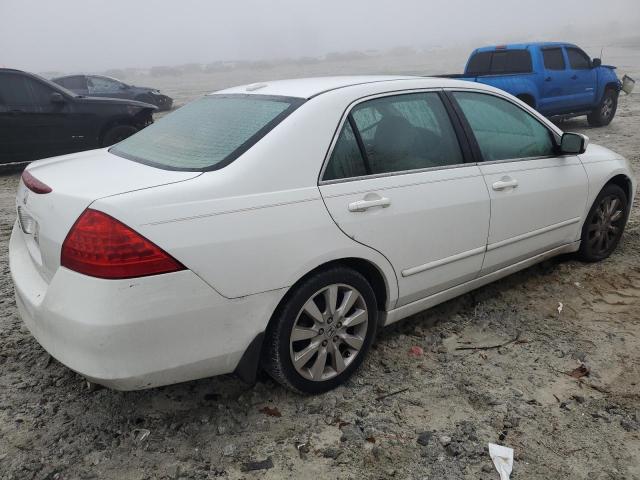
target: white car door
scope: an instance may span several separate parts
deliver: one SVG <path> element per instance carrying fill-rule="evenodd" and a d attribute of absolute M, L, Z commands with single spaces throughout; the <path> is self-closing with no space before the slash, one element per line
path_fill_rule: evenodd
<path fill-rule="evenodd" d="M 581 225 L 587 199 L 587 175 L 577 155 L 558 155 L 553 132 L 532 114 L 505 98 L 484 92 L 455 91 L 450 94 L 459 107 L 471 130 L 482 160 L 479 165 L 486 181 L 491 198 L 491 218 L 487 250 L 481 274 L 486 274 L 535 255 L 575 241 L 579 238 Z"/>
<path fill-rule="evenodd" d="M 386 95 L 366 99 L 355 105 L 343 120 L 322 173 L 319 187 L 326 205 L 336 224 L 351 238 L 378 251 L 387 257 L 395 269 L 399 286 L 399 306 L 472 279 L 478 275 L 483 261 L 489 222 L 489 196 L 479 167 L 473 163 L 465 163 L 469 151 L 467 145 L 458 140 L 463 137 L 458 125 L 453 125 L 442 92 L 426 92 Z"/>

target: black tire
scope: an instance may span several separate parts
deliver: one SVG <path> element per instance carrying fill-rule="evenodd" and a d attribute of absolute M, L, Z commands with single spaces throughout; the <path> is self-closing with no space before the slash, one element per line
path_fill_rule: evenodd
<path fill-rule="evenodd" d="M 358 369 L 369 350 L 377 332 L 378 312 L 375 294 L 368 281 L 359 272 L 343 267 L 333 267 L 315 274 L 294 287 L 276 313 L 267 331 L 263 352 L 263 367 L 272 378 L 284 386 L 299 393 L 316 394 L 328 391 L 343 383 Z M 343 285 L 347 292 L 350 287 L 360 294 L 359 301 L 363 301 L 367 309 L 366 332 L 359 351 L 349 361 L 349 351 L 340 356 L 350 362 L 341 373 L 328 364 L 338 362 L 333 353 L 325 353 L 327 367 L 323 367 L 333 377 L 317 380 L 306 378 L 296 370 L 293 361 L 294 345 L 301 342 L 314 342 L 317 337 L 296 342 L 291 339 L 294 326 L 299 326 L 304 316 L 303 307 L 312 301 L 318 306 L 314 298 L 318 298 L 323 290 L 337 284 Z M 324 351 L 346 347 L 335 342 L 334 332 L 325 334 L 334 340 L 334 348 L 329 340 L 324 340 L 321 349 L 328 343 Z M 314 365 L 320 355 L 319 350 L 310 356 L 305 364 Z M 325 320 L 325 325 L 331 323 L 331 316 Z M 341 305 L 341 301 L 337 296 L 336 305 Z M 307 371 L 311 372 L 313 368 L 309 367 Z M 339 327 L 340 322 L 333 325 Z"/>
<path fill-rule="evenodd" d="M 112 127 L 104 134 L 102 143 L 104 147 L 110 146 L 123 140 L 137 132 L 138 130 L 137 128 L 131 125 L 117 125 Z"/>
<path fill-rule="evenodd" d="M 617 246 L 623 233 L 627 221 L 629 210 L 627 195 L 622 188 L 614 184 L 609 184 L 603 188 L 595 200 L 587 216 L 582 229 L 580 249 L 578 253 L 581 260 L 588 262 L 594 262 L 602 260 L 610 256 Z M 607 206 L 611 204 L 615 201 L 615 206 L 612 212 Z"/>
<path fill-rule="evenodd" d="M 607 88 L 604 93 L 601 101 L 597 108 L 587 115 L 587 119 L 590 126 L 607 126 L 613 119 L 617 109 L 618 97 L 618 93 L 615 89 Z"/>

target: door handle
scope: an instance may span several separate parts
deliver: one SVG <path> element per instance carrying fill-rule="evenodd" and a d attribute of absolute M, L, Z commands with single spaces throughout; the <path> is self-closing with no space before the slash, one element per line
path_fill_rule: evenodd
<path fill-rule="evenodd" d="M 576 80 L 578 78 L 577 75 L 574 75 L 570 77 L 572 80 Z"/>
<path fill-rule="evenodd" d="M 510 177 L 503 177 L 502 179 L 492 184 L 493 191 L 494 190 L 499 191 L 504 190 L 508 188 L 515 188 L 519 185 L 517 180 Z"/>
<path fill-rule="evenodd" d="M 552 78 L 551 77 L 547 77 L 546 76 L 545 81 L 548 82 L 552 81 Z"/>
<path fill-rule="evenodd" d="M 365 200 L 360 200 L 349 204 L 348 208 L 350 212 L 363 212 L 370 208 L 379 207 L 386 208 L 391 205 L 391 199 L 384 197 L 380 197 L 375 199 Z"/>

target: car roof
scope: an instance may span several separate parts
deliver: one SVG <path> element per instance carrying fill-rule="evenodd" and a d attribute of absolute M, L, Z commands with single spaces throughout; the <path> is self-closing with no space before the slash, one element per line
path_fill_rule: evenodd
<path fill-rule="evenodd" d="M 438 77 L 402 76 L 387 76 L 363 75 L 361 76 L 346 76 L 316 77 L 268 81 L 234 87 L 213 92 L 209 95 L 228 94 L 252 94 L 272 96 L 285 96 L 309 99 L 330 91 L 347 88 L 371 86 L 376 83 L 383 90 L 393 85 L 401 90 L 403 83 L 412 83 L 406 88 L 416 88 L 415 82 L 419 80 L 420 88 L 440 88 L 468 86 L 468 82 Z M 473 84 L 478 87 L 481 84 Z"/>
<path fill-rule="evenodd" d="M 547 47 L 559 47 L 563 46 L 572 47 L 576 47 L 575 45 L 570 43 L 564 42 L 529 42 L 525 43 L 520 43 L 504 44 L 485 46 L 476 49 L 474 52 L 480 52 L 498 50 L 518 50 L 527 49 L 531 47 L 538 47 L 542 48 Z"/>

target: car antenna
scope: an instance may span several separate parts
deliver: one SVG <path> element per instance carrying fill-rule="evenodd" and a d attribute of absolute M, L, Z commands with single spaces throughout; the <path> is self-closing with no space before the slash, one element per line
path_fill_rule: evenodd
<path fill-rule="evenodd" d="M 600 59 L 602 62 L 603 52 L 603 47 L 601 47 Z"/>

